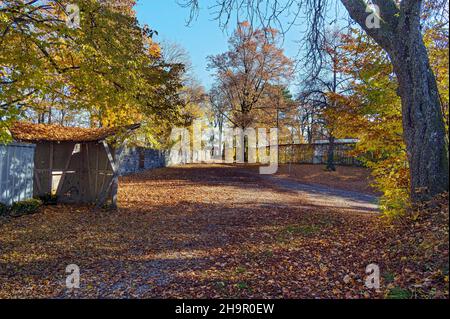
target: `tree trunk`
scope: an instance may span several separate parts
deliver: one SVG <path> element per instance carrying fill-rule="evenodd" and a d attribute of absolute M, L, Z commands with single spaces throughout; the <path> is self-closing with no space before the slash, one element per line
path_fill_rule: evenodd
<path fill-rule="evenodd" d="M 219 138 L 218 147 L 218 151 L 216 155 L 217 159 L 221 160 L 225 159 L 223 157 L 223 150 L 222 146 L 223 142 L 223 123 L 222 119 L 219 123 Z"/>
<path fill-rule="evenodd" d="M 312 135 L 312 130 L 311 126 L 308 126 L 307 130 L 308 140 L 308 144 L 312 144 L 313 140 Z"/>
<path fill-rule="evenodd" d="M 52 124 L 52 109 L 53 108 L 49 107 L 48 114 L 48 124 Z"/>
<path fill-rule="evenodd" d="M 401 98 L 402 106 L 404 137 L 407 147 L 411 178 L 411 195 L 414 200 L 426 199 L 440 193 L 447 191 L 449 186 L 448 167 L 448 140 L 445 129 L 436 80 L 430 65 L 426 49 L 420 33 L 411 32 L 407 37 L 398 42 L 390 53 L 399 84 L 398 92 Z"/>
<path fill-rule="evenodd" d="M 336 168 L 334 163 L 334 159 L 335 141 L 335 137 L 332 135 L 330 135 L 329 140 L 328 152 L 327 159 L 327 163 L 326 170 L 331 171 L 336 171 Z"/>
<path fill-rule="evenodd" d="M 402 0 L 399 5 L 393 0 L 373 0 L 380 10 L 381 22 L 378 28 L 369 27 L 366 21 L 372 13 L 367 9 L 365 0 L 341 0 L 353 19 L 389 54 L 399 83 L 398 93 L 401 98 L 404 134 L 404 139 L 407 147 L 411 179 L 411 198 L 415 201 L 428 199 L 437 194 L 448 191 L 449 185 L 448 138 L 446 134 L 441 106 L 435 77 L 431 68 L 426 48 L 422 37 L 420 21 L 421 17 L 422 1 L 418 0 Z"/>

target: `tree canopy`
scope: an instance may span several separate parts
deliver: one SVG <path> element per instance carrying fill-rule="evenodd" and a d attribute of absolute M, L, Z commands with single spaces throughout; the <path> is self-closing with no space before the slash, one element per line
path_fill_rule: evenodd
<path fill-rule="evenodd" d="M 150 121 L 172 120 L 176 118 L 178 113 L 177 109 L 181 102 L 178 95 L 178 91 L 182 85 L 180 75 L 183 71 L 183 64 L 167 64 L 161 57 L 159 46 L 152 39 L 153 31 L 146 26 L 140 27 L 133 11 L 134 1 L 122 0 L 103 2 L 92 0 L 77 1 L 80 15 L 79 28 L 67 23 L 69 12 L 65 11 L 70 1 L 63 0 L 29 1 L 12 0 L 2 2 L 0 9 L 0 39 L 1 43 L 0 68 L 1 89 L 0 106 L 3 129 L 12 120 L 28 111 L 40 113 L 48 112 L 49 107 L 88 112 L 90 126 L 111 126 Z M 2 139 L 8 138 L 2 129 Z"/>

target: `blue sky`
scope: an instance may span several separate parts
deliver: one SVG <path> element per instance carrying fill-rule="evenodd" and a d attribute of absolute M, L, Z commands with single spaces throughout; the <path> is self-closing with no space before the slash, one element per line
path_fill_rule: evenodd
<path fill-rule="evenodd" d="M 221 53 L 227 50 L 228 45 L 227 40 L 234 26 L 230 26 L 229 30 L 224 32 L 220 27 L 218 21 L 214 20 L 211 11 L 207 9 L 207 5 L 215 3 L 215 0 L 205 0 L 201 1 L 202 5 L 198 19 L 192 22 L 191 26 L 186 26 L 186 22 L 189 16 L 189 9 L 184 8 L 177 4 L 176 0 L 139 0 L 136 9 L 138 18 L 141 24 L 148 24 L 152 29 L 157 30 L 159 34 L 156 38 L 157 41 L 166 40 L 170 42 L 176 42 L 186 49 L 190 54 L 196 76 L 205 87 L 209 88 L 213 80 L 207 69 L 207 56 Z M 299 40 L 300 35 L 298 28 L 292 30 L 288 33 L 284 42 L 284 48 L 287 56 L 291 57 L 295 57 L 298 51 L 299 44 L 294 42 Z"/>

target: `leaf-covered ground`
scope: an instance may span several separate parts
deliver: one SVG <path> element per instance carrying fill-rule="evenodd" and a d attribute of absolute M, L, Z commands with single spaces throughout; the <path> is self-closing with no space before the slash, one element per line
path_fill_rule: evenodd
<path fill-rule="evenodd" d="M 337 166 L 335 171 L 326 171 L 324 165 L 300 164 L 293 164 L 291 165 L 280 165 L 277 175 L 298 181 L 302 183 L 323 185 L 343 190 L 356 191 L 368 194 L 379 194 L 371 185 L 373 181 L 370 170 L 362 167 L 342 166 Z"/>
<path fill-rule="evenodd" d="M 17 218 L 0 218 L 0 298 L 33 297 L 68 298 L 72 297 L 131 298 L 240 298 L 360 298 L 411 297 L 411 288 L 421 292 L 420 297 L 448 297 L 448 261 L 448 231 L 432 218 L 426 219 L 434 230 L 433 236 L 427 237 L 430 228 L 416 218 L 417 229 L 401 224 L 407 229 L 401 233 L 416 239 L 426 238 L 421 244 L 406 242 L 402 245 L 395 245 L 396 241 L 403 242 L 395 228 L 387 228 L 378 214 L 319 206 L 299 198 L 298 193 L 279 189 L 242 167 L 212 166 L 186 166 L 149 171 L 138 175 L 123 178 L 120 183 L 118 212 L 96 211 L 88 207 L 59 206 L 43 208 L 39 214 Z M 364 285 L 366 266 L 371 263 L 379 264 L 382 275 L 380 291 L 369 290 Z M 81 272 L 81 288 L 73 291 L 65 289 L 66 267 L 69 263 L 79 265 Z M 433 207 L 440 217 L 448 220 L 448 209 L 442 203 Z M 430 253 L 426 256 L 417 249 L 418 245 Z"/>

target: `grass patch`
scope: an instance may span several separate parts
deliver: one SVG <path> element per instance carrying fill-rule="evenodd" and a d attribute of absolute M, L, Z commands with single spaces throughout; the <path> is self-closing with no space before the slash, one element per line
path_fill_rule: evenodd
<path fill-rule="evenodd" d="M 220 282 L 216 282 L 215 284 L 217 288 L 222 289 L 226 287 L 227 285 L 225 282 L 221 281 Z"/>
<path fill-rule="evenodd" d="M 276 234 L 276 240 L 281 243 L 286 243 L 293 239 L 295 237 L 311 237 L 315 235 L 321 230 L 321 226 L 316 224 L 306 225 L 300 225 L 296 224 L 294 225 L 290 225 L 285 227 L 280 230 L 278 234 Z"/>
<path fill-rule="evenodd" d="M 291 225 L 286 227 L 283 231 L 285 233 L 289 235 L 293 235 L 310 236 L 315 234 L 320 231 L 320 227 L 316 225 L 312 224 L 314 225 Z"/>
<path fill-rule="evenodd" d="M 246 272 L 246 268 L 242 267 L 237 267 L 235 271 L 236 274 L 242 274 Z"/>
<path fill-rule="evenodd" d="M 386 283 L 390 283 L 394 282 L 395 279 L 395 275 L 393 273 L 387 272 L 382 275 Z"/>
<path fill-rule="evenodd" d="M 271 250 L 266 250 L 262 252 L 262 257 L 268 259 L 268 258 L 272 258 L 274 255 L 273 251 Z"/>
<path fill-rule="evenodd" d="M 248 289 L 248 284 L 244 282 L 240 282 L 235 285 L 238 289 L 242 290 L 247 289 Z"/>
<path fill-rule="evenodd" d="M 386 298 L 389 299 L 410 299 L 412 295 L 410 291 L 397 287 L 390 289 L 388 293 Z"/>

